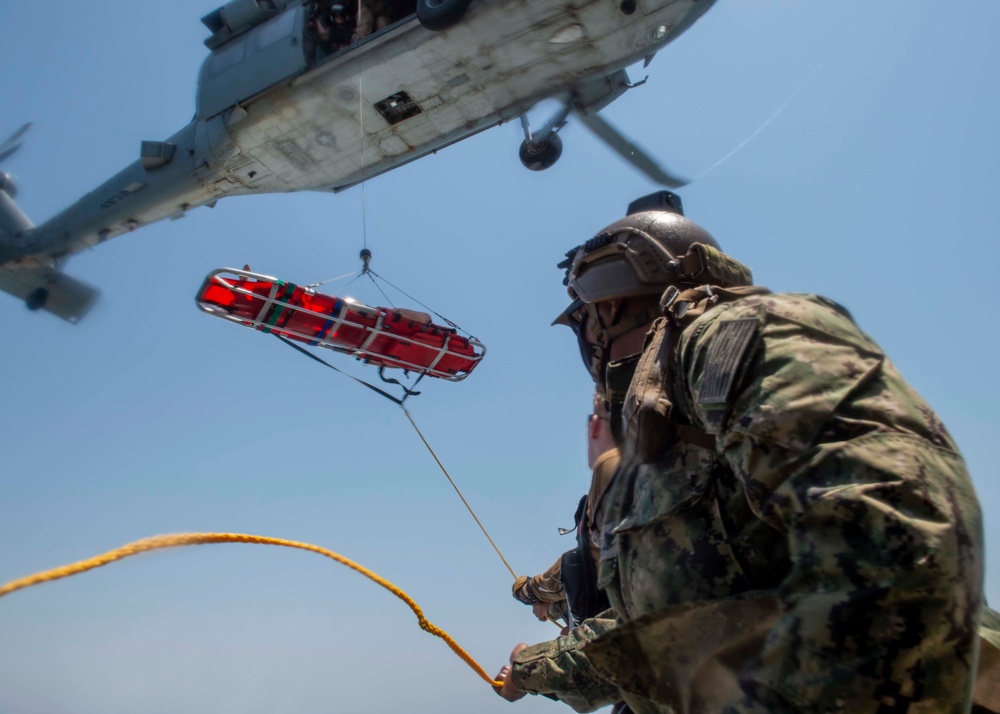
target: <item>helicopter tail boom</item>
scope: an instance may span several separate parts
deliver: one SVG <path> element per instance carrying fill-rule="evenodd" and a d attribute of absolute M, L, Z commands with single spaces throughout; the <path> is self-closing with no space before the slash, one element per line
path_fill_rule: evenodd
<path fill-rule="evenodd" d="M 30 310 L 44 309 L 63 319 L 75 323 L 85 315 L 99 295 L 96 289 L 61 272 L 53 260 L 51 265 L 25 265 L 12 263 L 0 267 L 0 289 L 23 300 Z M 17 190 L 9 174 L 0 173 L 0 254 L 7 245 L 16 242 L 34 229 L 34 225 L 13 200 Z"/>
<path fill-rule="evenodd" d="M 32 310 L 43 309 L 71 323 L 76 323 L 89 311 L 99 294 L 97 289 L 63 273 L 57 267 L 35 267 L 25 268 L 0 266 L 0 289 L 24 301 L 28 308 Z"/>

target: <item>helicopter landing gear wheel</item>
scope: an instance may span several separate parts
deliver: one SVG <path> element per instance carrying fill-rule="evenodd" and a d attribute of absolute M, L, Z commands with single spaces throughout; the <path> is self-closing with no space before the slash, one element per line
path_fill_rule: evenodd
<path fill-rule="evenodd" d="M 416 9 L 417 18 L 424 28 L 434 31 L 442 31 L 454 25 L 463 17 L 469 6 L 471 0 L 417 0 Z"/>
<path fill-rule="evenodd" d="M 551 167 L 561 156 L 564 144 L 557 134 L 553 133 L 547 139 L 535 142 L 523 141 L 519 150 L 519 157 L 522 164 L 528 169 L 534 171 L 541 171 Z"/>

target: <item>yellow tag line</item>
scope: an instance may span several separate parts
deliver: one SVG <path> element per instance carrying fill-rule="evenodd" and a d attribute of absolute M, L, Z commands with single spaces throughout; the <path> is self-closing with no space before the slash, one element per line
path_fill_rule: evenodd
<path fill-rule="evenodd" d="M 143 552 L 174 547 L 218 543 L 244 543 L 290 547 L 313 552 L 327 557 L 358 572 L 386 589 L 407 604 L 416 616 L 421 629 L 444 640 L 451 650 L 465 662 L 484 680 L 495 688 L 503 685 L 502 681 L 492 679 L 480 665 L 446 632 L 429 621 L 415 601 L 399 587 L 361 565 L 333 551 L 311 544 L 276 538 L 236 533 L 183 533 L 154 536 L 130 543 L 100 555 L 74 563 L 55 568 L 12 581 L 0 587 L 0 597 L 29 587 L 79 574 Z"/>

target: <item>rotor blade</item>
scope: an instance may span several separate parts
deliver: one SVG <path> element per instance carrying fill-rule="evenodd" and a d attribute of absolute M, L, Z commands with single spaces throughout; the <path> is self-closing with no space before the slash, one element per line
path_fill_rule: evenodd
<path fill-rule="evenodd" d="M 614 127 L 596 114 L 584 115 L 579 119 L 599 138 L 631 164 L 655 182 L 669 188 L 679 188 L 689 184 L 688 180 L 672 174 L 663 168 L 646 152 L 622 134 Z"/>
<path fill-rule="evenodd" d="M 18 150 L 21 145 L 21 138 L 31 126 L 31 121 L 23 125 L 9 137 L 0 146 L 0 161 L 2 161 Z"/>

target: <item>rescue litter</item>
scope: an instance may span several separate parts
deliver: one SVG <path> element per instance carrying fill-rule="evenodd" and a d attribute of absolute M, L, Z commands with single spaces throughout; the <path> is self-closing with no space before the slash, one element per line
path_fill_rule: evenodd
<path fill-rule="evenodd" d="M 210 273 L 199 290 L 196 299 L 199 308 L 210 314 L 266 333 L 353 356 L 365 363 L 383 368 L 396 368 L 451 381 L 460 381 L 469 375 L 486 353 L 484 347 L 476 338 L 459 335 L 456 329 L 435 324 L 429 314 L 405 309 L 366 306 L 353 300 L 321 294 L 312 289 L 246 270 L 223 268 Z"/>

